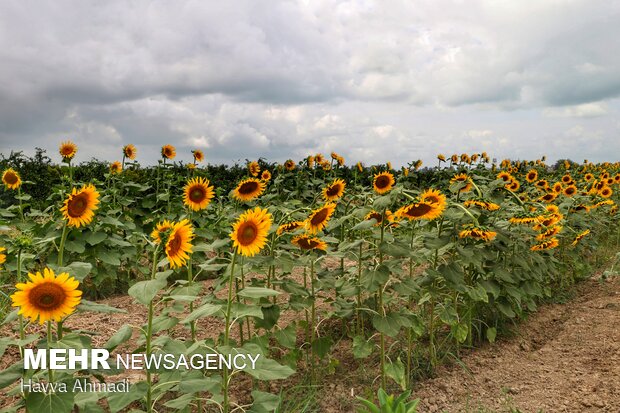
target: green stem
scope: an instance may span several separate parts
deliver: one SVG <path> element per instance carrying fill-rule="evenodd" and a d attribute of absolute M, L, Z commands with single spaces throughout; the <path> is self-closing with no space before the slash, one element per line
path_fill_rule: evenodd
<path fill-rule="evenodd" d="M 153 321 L 154 309 L 153 300 L 149 301 L 148 316 L 146 335 L 145 353 L 147 358 L 150 358 L 152 351 L 152 325 Z M 153 411 L 152 406 L 152 377 L 151 373 L 147 368 L 146 372 L 147 384 L 147 394 L 146 396 L 147 412 L 150 413 Z M 153 254 L 153 261 L 151 275 L 151 280 L 155 279 L 155 275 L 157 267 L 157 257 L 159 246 L 157 246 Z"/>
<path fill-rule="evenodd" d="M 68 226 L 66 220 L 64 223 L 58 254 L 58 267 L 62 267 L 63 265 L 63 257 L 65 245 L 66 240 L 68 232 Z"/>
<path fill-rule="evenodd" d="M 235 249 L 231 265 L 228 287 L 228 298 L 225 317 L 225 325 L 224 346 L 229 347 L 230 329 L 230 321 L 233 297 L 233 290 L 234 272 L 237 254 L 237 250 Z M 223 368 L 223 384 L 222 382 L 224 397 L 223 407 L 224 409 L 224 413 L 228 413 L 230 411 L 228 390 L 229 392 L 229 373 L 227 368 Z"/>
<path fill-rule="evenodd" d="M 52 339 L 52 335 L 51 320 L 47 320 L 47 347 L 48 351 L 51 349 L 53 341 Z M 48 380 L 51 384 L 52 383 L 54 379 L 54 375 L 53 371 L 51 367 L 51 363 L 48 363 Z"/>
<path fill-rule="evenodd" d="M 384 334 L 380 331 L 380 349 L 381 353 L 380 364 L 381 378 L 382 388 L 386 390 L 385 358 L 386 357 L 385 350 L 385 339 Z M 379 265 L 381 265 L 383 261 L 383 254 L 380 248 L 384 240 L 385 216 L 385 211 L 383 211 L 382 214 L 380 238 L 379 249 Z M 383 294 L 384 286 L 381 284 L 380 289 L 378 296 L 379 300 L 379 310 L 382 317 L 386 316 L 385 308 L 383 302 Z"/>
<path fill-rule="evenodd" d="M 311 296 L 312 296 L 311 313 L 310 328 L 311 332 L 310 347 L 310 355 L 311 377 L 311 383 L 314 383 L 315 379 L 314 361 L 313 344 L 315 340 L 315 328 L 314 326 L 316 318 L 316 303 L 315 294 L 314 271 L 314 258 L 312 257 L 311 261 L 310 274 Z"/>
<path fill-rule="evenodd" d="M 21 277 L 21 249 L 19 249 L 17 253 L 17 283 L 22 282 Z M 24 340 L 25 336 L 24 327 L 24 320 L 22 315 L 19 315 L 19 330 L 20 340 Z M 20 345 L 19 347 L 20 355 L 23 359 L 23 348 L 21 344 Z"/>
<path fill-rule="evenodd" d="M 21 191 L 21 187 L 22 186 L 18 187 L 18 193 L 19 209 L 22 222 L 26 222 L 25 221 L 23 210 Z"/>

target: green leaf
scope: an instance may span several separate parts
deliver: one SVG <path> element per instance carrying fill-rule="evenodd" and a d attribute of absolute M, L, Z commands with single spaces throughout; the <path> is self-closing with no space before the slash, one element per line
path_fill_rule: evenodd
<path fill-rule="evenodd" d="M 257 299 L 259 298 L 266 297 L 276 296 L 282 293 L 271 289 L 260 287 L 246 287 L 238 292 L 238 295 L 241 297 Z"/>
<path fill-rule="evenodd" d="M 78 310 L 82 311 L 86 311 L 104 313 L 126 313 L 127 311 L 123 309 L 120 309 L 103 304 L 92 302 L 88 300 L 82 299 L 78 307 L 77 306 Z"/>
<path fill-rule="evenodd" d="M 97 256 L 101 261 L 107 264 L 115 266 L 119 266 L 120 264 L 119 254 L 116 252 L 111 252 L 107 250 L 99 250 Z"/>
<path fill-rule="evenodd" d="M 85 238 L 87 243 L 92 246 L 96 245 L 100 243 L 107 238 L 107 234 L 104 232 L 90 232 Z"/>
<path fill-rule="evenodd" d="M 469 332 L 469 328 L 468 327 L 465 323 L 459 323 L 457 324 L 452 326 L 451 330 L 453 334 L 457 341 L 457 342 L 461 343 L 465 342 Z"/>
<path fill-rule="evenodd" d="M 317 355 L 318 357 L 322 359 L 328 354 L 333 342 L 330 336 L 324 336 L 314 340 L 312 343 L 312 349 L 313 353 Z"/>
<path fill-rule="evenodd" d="M 136 400 L 141 399 L 145 397 L 147 392 L 147 383 L 142 381 L 131 385 L 128 392 L 113 392 L 107 393 L 107 398 L 110 410 L 113 412 L 119 412 L 128 405 Z"/>
<path fill-rule="evenodd" d="M 160 290 L 166 287 L 167 283 L 165 279 L 157 279 L 138 282 L 128 289 L 128 294 L 133 297 L 141 303 L 147 306 L 151 300 L 155 297 Z"/>
<path fill-rule="evenodd" d="M 439 316 L 442 322 L 448 325 L 452 326 L 458 324 L 458 314 L 455 308 L 450 304 L 444 304 L 439 312 Z"/>
<path fill-rule="evenodd" d="M 104 348 L 111 351 L 115 349 L 119 345 L 125 342 L 131 338 L 133 331 L 132 327 L 128 325 L 124 325 L 105 343 Z"/>
<path fill-rule="evenodd" d="M 497 332 L 495 327 L 493 327 L 487 329 L 486 334 L 487 339 L 490 343 L 494 343 L 496 338 Z"/>
<path fill-rule="evenodd" d="M 286 348 L 291 349 L 295 348 L 296 344 L 296 324 L 297 323 L 293 322 L 283 329 L 280 329 L 274 332 L 274 335 L 276 339 L 282 346 Z"/>
<path fill-rule="evenodd" d="M 399 384 L 402 390 L 406 390 L 407 383 L 406 382 L 405 368 L 399 356 L 396 361 L 397 362 L 391 363 L 389 362 L 385 364 L 385 372 L 386 376 L 391 378 L 398 384 Z"/>
<path fill-rule="evenodd" d="M 23 367 L 23 363 L 24 362 L 20 361 L 10 365 L 7 369 L 0 371 L 0 389 L 4 388 L 12 384 L 18 380 L 22 377 L 24 373 Z"/>
<path fill-rule="evenodd" d="M 410 257 L 414 255 L 414 251 L 413 251 L 407 246 L 399 245 L 392 243 L 382 242 L 379 246 L 379 250 L 384 253 L 393 257 Z"/>
<path fill-rule="evenodd" d="M 77 253 L 82 254 L 85 250 L 85 246 L 83 242 L 82 242 L 70 240 L 65 242 L 65 249 L 68 251 Z"/>
<path fill-rule="evenodd" d="M 279 405 L 280 401 L 280 397 L 276 395 L 255 390 L 251 393 L 253 401 L 252 407 L 248 411 L 248 413 L 270 413 L 274 411 Z"/>
<path fill-rule="evenodd" d="M 402 316 L 396 313 L 391 313 L 383 317 L 377 314 L 372 317 L 372 323 L 376 330 L 382 333 L 391 337 L 395 337 L 398 333 L 400 329 L 403 324 Z"/>
<path fill-rule="evenodd" d="M 71 392 L 60 392 L 47 394 L 43 392 L 31 392 L 26 397 L 26 410 L 30 412 L 36 412 L 71 413 L 73 409 L 74 399 L 74 394 Z"/>
<path fill-rule="evenodd" d="M 210 316 L 218 312 L 223 306 L 214 304 L 209 303 L 206 303 L 196 309 L 186 318 L 181 322 L 185 324 L 204 317 Z"/>
<path fill-rule="evenodd" d="M 66 272 L 71 276 L 75 277 L 75 279 L 81 282 L 90 273 L 92 269 L 92 263 L 82 262 L 77 261 L 73 262 L 67 266 L 57 268 L 59 273 Z"/>
<path fill-rule="evenodd" d="M 187 407 L 194 401 L 195 397 L 193 394 L 184 394 L 179 397 L 168 401 L 163 406 L 173 409 L 177 411 Z"/>
<path fill-rule="evenodd" d="M 362 336 L 354 336 L 352 346 L 352 351 L 355 358 L 365 358 L 369 356 L 372 352 L 374 348 L 373 343 L 369 342 Z"/>
<path fill-rule="evenodd" d="M 271 380 L 286 379 L 294 373 L 294 370 L 287 366 L 281 365 L 274 360 L 268 359 L 261 355 L 256 363 L 255 369 L 251 369 L 251 363 L 247 363 L 247 367 L 242 370 L 259 380 L 265 380 L 269 381 Z"/>
<path fill-rule="evenodd" d="M 368 229 L 374 226 L 377 222 L 376 220 L 372 219 L 370 220 L 365 220 L 360 222 L 351 228 L 352 231 L 363 230 Z"/>

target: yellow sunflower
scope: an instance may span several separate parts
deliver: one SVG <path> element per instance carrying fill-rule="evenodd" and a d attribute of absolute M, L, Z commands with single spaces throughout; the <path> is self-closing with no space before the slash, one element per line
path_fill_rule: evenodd
<path fill-rule="evenodd" d="M 364 168 L 362 163 L 361 162 L 357 162 L 356 166 L 359 173 L 363 172 Z"/>
<path fill-rule="evenodd" d="M 467 227 L 459 232 L 459 238 L 470 238 L 477 239 L 485 241 L 491 241 L 495 238 L 497 234 L 496 232 L 476 227 Z"/>
<path fill-rule="evenodd" d="M 563 191 L 564 195 L 570 197 L 574 196 L 577 192 L 577 187 L 574 185 L 570 185 L 563 189 Z"/>
<path fill-rule="evenodd" d="M 461 193 L 465 193 L 471 191 L 473 185 L 468 175 L 464 173 L 463 173 L 455 175 L 450 181 L 450 184 L 454 184 L 458 183 L 465 184 L 459 191 Z"/>
<path fill-rule="evenodd" d="M 251 176 L 252 175 L 254 177 L 258 176 L 258 175 L 260 171 L 260 166 L 257 161 L 253 161 L 248 163 L 248 170 Z"/>
<path fill-rule="evenodd" d="M 540 201 L 549 203 L 554 201 L 557 197 L 557 193 L 551 192 L 548 193 L 539 198 Z"/>
<path fill-rule="evenodd" d="M 499 205 L 494 203 L 480 200 L 468 200 L 464 202 L 464 206 L 467 207 L 476 206 L 482 209 L 489 211 L 495 211 L 501 208 L 500 207 Z"/>
<path fill-rule="evenodd" d="M 381 172 L 375 175 L 373 181 L 373 190 L 379 194 L 383 194 L 389 192 L 392 188 L 395 183 L 394 177 L 392 173 L 385 171 L 386 172 Z"/>
<path fill-rule="evenodd" d="M 58 322 L 75 311 L 81 300 L 82 292 L 77 289 L 79 283 L 74 277 L 70 277 L 68 273 L 60 273 L 57 277 L 51 269 L 45 268 L 42 275 L 40 272 L 28 274 L 30 281 L 16 284 L 17 291 L 11 295 L 12 307 L 19 307 L 19 313 L 34 322 L 38 319 L 40 324 L 42 324 L 47 321 L 54 321 Z"/>
<path fill-rule="evenodd" d="M 317 153 L 314 157 L 314 159 L 317 164 L 321 164 L 325 160 L 324 156 L 320 153 Z"/>
<path fill-rule="evenodd" d="M 552 187 L 552 189 L 554 192 L 559 194 L 560 193 L 563 191 L 563 186 L 561 182 L 556 182 Z"/>
<path fill-rule="evenodd" d="M 539 241 L 552 237 L 560 233 L 563 227 L 560 225 L 556 225 L 549 228 L 543 232 L 537 235 L 536 239 Z"/>
<path fill-rule="evenodd" d="M 272 176 L 270 172 L 271 171 L 265 170 L 261 173 L 261 180 L 265 181 L 269 181 L 270 180 Z"/>
<path fill-rule="evenodd" d="M 427 202 L 418 202 L 401 207 L 400 209 L 396 211 L 396 216 L 400 218 L 406 218 L 410 220 L 431 220 L 435 219 L 441 215 L 445 206 L 438 204 Z"/>
<path fill-rule="evenodd" d="M 114 161 L 116 162 L 111 163 L 109 169 L 111 174 L 118 174 L 122 172 L 122 166 L 120 162 L 118 161 Z"/>
<path fill-rule="evenodd" d="M 133 160 L 135 159 L 137 151 L 135 146 L 132 144 L 128 144 L 123 147 L 123 155 L 127 158 Z"/>
<path fill-rule="evenodd" d="M 450 159 L 452 163 L 454 163 L 458 162 L 458 156 L 457 154 L 453 154 Z"/>
<path fill-rule="evenodd" d="M 194 237 L 193 229 L 191 223 L 186 218 L 172 226 L 165 247 L 165 252 L 171 267 L 172 268 L 180 267 L 186 265 L 189 255 L 192 251 L 192 246 L 191 241 Z"/>
<path fill-rule="evenodd" d="M 530 248 L 532 251 L 549 250 L 555 248 L 559 245 L 559 241 L 558 239 L 554 237 L 546 240 L 540 243 L 535 245 Z"/>
<path fill-rule="evenodd" d="M 77 151 L 77 145 L 71 141 L 65 141 L 60 144 L 59 148 L 59 152 L 60 154 L 63 158 L 63 160 L 69 161 L 76 155 Z"/>
<path fill-rule="evenodd" d="M 602 197 L 605 198 L 609 198 L 613 193 L 612 189 L 610 187 L 606 186 L 604 186 L 604 187 L 600 189 L 598 194 Z"/>
<path fill-rule="evenodd" d="M 202 162 L 204 159 L 204 154 L 202 151 L 202 150 L 197 149 L 192 151 L 193 157 L 196 163 L 197 162 Z"/>
<path fill-rule="evenodd" d="M 577 245 L 581 239 L 582 239 L 589 234 L 590 234 L 590 230 L 588 229 L 586 229 L 586 230 L 578 234 L 575 238 L 571 244 L 573 246 Z"/>
<path fill-rule="evenodd" d="M 305 228 L 306 223 L 303 221 L 291 221 L 293 222 L 286 223 L 279 226 L 277 230 L 277 235 L 280 235 L 285 232 L 291 232 L 301 228 Z"/>
<path fill-rule="evenodd" d="M 172 145 L 167 144 L 161 147 L 161 154 L 164 159 L 174 159 L 176 156 L 176 150 L 174 146 Z"/>
<path fill-rule="evenodd" d="M 446 161 L 446 157 L 442 154 L 438 154 L 437 157 L 437 158 L 440 162 L 444 162 Z"/>
<path fill-rule="evenodd" d="M 594 175 L 591 173 L 586 173 L 584 177 L 585 181 L 589 182 L 590 181 L 594 179 Z"/>
<path fill-rule="evenodd" d="M 536 170 L 532 169 L 527 173 L 526 178 L 527 182 L 532 183 L 538 179 L 538 173 Z"/>
<path fill-rule="evenodd" d="M 2 264 L 6 262 L 6 255 L 3 253 L 7 250 L 3 247 L 0 247 L 0 264 Z"/>
<path fill-rule="evenodd" d="M 313 168 L 315 164 L 315 160 L 314 156 L 310 155 L 307 158 L 307 164 L 308 168 L 312 169 Z"/>
<path fill-rule="evenodd" d="M 174 223 L 168 220 L 165 220 L 155 225 L 156 226 L 151 233 L 151 237 L 156 244 L 161 243 L 161 240 L 165 238 L 170 230 L 174 227 Z"/>
<path fill-rule="evenodd" d="M 21 186 L 22 182 L 19 173 L 11 168 L 7 168 L 3 173 L 2 177 L 2 181 L 6 188 L 13 190 L 17 189 Z"/>
<path fill-rule="evenodd" d="M 59 210 L 63 213 L 64 218 L 68 220 L 68 225 L 72 227 L 79 227 L 83 225 L 87 225 L 91 222 L 94 215 L 94 210 L 98 209 L 99 199 L 99 194 L 94 185 L 89 184 L 82 187 L 81 189 L 73 188 L 71 193 L 64 202 L 63 207 Z"/>
<path fill-rule="evenodd" d="M 248 210 L 239 217 L 237 221 L 233 226 L 233 230 L 230 235 L 233 242 L 233 247 L 237 248 L 237 252 L 247 257 L 251 257 L 260 252 L 267 242 L 267 237 L 272 221 L 272 216 L 267 210 L 256 207 L 257 208 Z"/>
<path fill-rule="evenodd" d="M 341 179 L 336 179 L 330 184 L 323 188 L 323 196 L 326 201 L 333 201 L 339 199 L 344 193 L 346 185 L 345 181 Z"/>
<path fill-rule="evenodd" d="M 563 183 L 568 183 L 572 181 L 572 177 L 568 174 L 567 174 L 563 176 L 562 177 L 561 179 Z"/>
<path fill-rule="evenodd" d="M 548 181 L 546 180 L 540 180 L 536 182 L 535 186 L 540 189 L 544 189 L 548 188 Z"/>
<path fill-rule="evenodd" d="M 296 166 L 294 161 L 290 159 L 284 163 L 284 165 L 285 169 L 288 171 L 292 171 L 294 170 Z"/>
<path fill-rule="evenodd" d="M 326 243 L 318 238 L 314 237 L 311 237 L 307 235 L 300 235 L 295 237 L 291 240 L 292 244 L 296 245 L 301 249 L 305 251 L 318 249 L 319 250 L 326 251 L 327 247 Z"/>
<path fill-rule="evenodd" d="M 446 196 L 442 194 L 439 190 L 435 189 L 428 189 L 423 192 L 420 196 L 420 201 L 428 203 L 435 204 L 443 211 L 446 206 Z"/>
<path fill-rule="evenodd" d="M 322 170 L 323 169 L 325 171 L 330 171 L 331 169 L 331 163 L 328 161 L 326 160 L 321 163 Z"/>
<path fill-rule="evenodd" d="M 501 179 L 505 182 L 508 183 L 514 179 L 510 173 L 503 171 L 497 174 L 497 179 Z"/>
<path fill-rule="evenodd" d="M 258 197 L 262 194 L 266 187 L 265 182 L 255 178 L 249 178 L 240 182 L 234 190 L 233 195 L 235 198 L 241 201 L 248 201 Z"/>
<path fill-rule="evenodd" d="M 333 151 L 331 153 L 331 157 L 333 160 L 337 160 L 340 156 L 340 155 Z"/>
<path fill-rule="evenodd" d="M 334 212 L 335 212 L 336 204 L 328 202 L 321 207 L 313 211 L 310 215 L 306 221 L 306 228 L 310 234 L 315 234 L 324 229 Z"/>
<path fill-rule="evenodd" d="M 214 187 L 210 185 L 209 180 L 204 178 L 193 178 L 187 182 L 184 188 L 184 204 L 191 208 L 194 211 L 198 211 L 206 208 L 213 198 L 214 196 Z"/>

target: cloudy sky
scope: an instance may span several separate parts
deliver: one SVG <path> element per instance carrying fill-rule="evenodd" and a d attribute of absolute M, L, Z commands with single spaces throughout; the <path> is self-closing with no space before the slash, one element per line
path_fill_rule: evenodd
<path fill-rule="evenodd" d="M 4 1 L 0 2 L 0 154 L 18 149 L 32 155 L 34 147 L 46 148 L 56 161 L 58 142 L 69 138 L 79 145 L 78 161 L 94 157 L 111 161 L 120 159 L 120 147 L 130 142 L 138 147 L 138 159 L 145 164 L 156 162 L 161 144 L 171 143 L 177 147 L 177 160 L 190 160 L 193 147 L 203 149 L 210 163 L 227 163 L 261 157 L 274 161 L 297 160 L 311 153 L 337 151 L 352 162 L 405 164 L 418 157 L 433 165 L 436 153 L 487 152 L 493 157 L 534 158 L 546 154 L 551 160 L 564 157 L 597 161 L 620 159 L 620 2 L 615 0 L 363 1 L 124 1 Z"/>

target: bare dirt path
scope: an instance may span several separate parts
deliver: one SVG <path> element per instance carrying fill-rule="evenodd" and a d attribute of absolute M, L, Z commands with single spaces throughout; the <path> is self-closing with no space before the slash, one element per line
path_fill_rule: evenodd
<path fill-rule="evenodd" d="M 620 276 L 607 280 L 589 280 L 578 285 L 575 297 L 564 304 L 553 304 L 542 307 L 526 321 L 515 327 L 513 337 L 474 351 L 462 357 L 462 361 L 469 371 L 457 364 L 440 368 L 434 378 L 421 383 L 415 391 L 416 396 L 421 398 L 420 412 L 584 412 L 620 412 Z"/>

